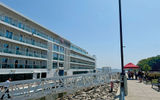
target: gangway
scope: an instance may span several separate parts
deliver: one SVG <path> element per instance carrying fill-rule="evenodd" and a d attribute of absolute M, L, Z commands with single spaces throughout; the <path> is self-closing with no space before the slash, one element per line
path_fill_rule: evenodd
<path fill-rule="evenodd" d="M 115 73 L 94 73 L 90 74 L 77 75 L 71 76 L 65 76 L 49 78 L 38 79 L 30 80 L 17 81 L 11 82 L 9 84 L 9 93 L 11 97 L 11 100 L 23 100 L 32 99 L 36 99 L 52 94 L 64 93 L 65 92 L 74 91 L 88 87 L 95 86 L 110 82 L 112 78 L 113 79 L 117 79 L 117 74 Z M 6 90 L 2 89 L 0 91 L 0 97 L 4 94 Z M 5 83 L 0 83 L 0 87 L 4 87 L 6 83 L 4 82 Z M 6 97 L 5 99 L 7 99 Z"/>

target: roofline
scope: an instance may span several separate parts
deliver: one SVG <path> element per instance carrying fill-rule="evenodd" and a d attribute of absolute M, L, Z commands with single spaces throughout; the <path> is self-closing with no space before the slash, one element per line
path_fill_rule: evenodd
<path fill-rule="evenodd" d="M 28 20 L 32 23 L 35 24 L 44 29 L 47 31 L 52 33 L 58 37 L 63 39 L 69 42 L 70 44 L 71 42 L 63 37 L 52 31 L 47 28 L 46 27 L 39 24 L 26 16 L 25 16 L 19 12 L 18 12 L 11 8 L 1 2 L 0 1 L 0 6 L 1 6 L 7 9 L 21 17 L 22 17 L 27 20 Z"/>
<path fill-rule="evenodd" d="M 22 17 L 27 20 L 28 20 L 32 23 L 35 24 L 44 29 L 47 31 L 52 33 L 58 37 L 63 39 L 70 43 L 70 44 L 75 46 L 85 51 L 85 53 L 86 51 L 88 55 L 88 52 L 84 49 L 74 44 L 70 41 L 66 39 L 63 37 L 62 37 L 54 32 L 50 30 L 44 26 L 41 25 L 31 19 L 26 16 L 25 16 L 19 12 L 14 10 L 14 9 L 11 8 L 4 4 L 5 3 L 0 2 L 0 6 L 1 6 L 7 9 L 21 17 Z"/>

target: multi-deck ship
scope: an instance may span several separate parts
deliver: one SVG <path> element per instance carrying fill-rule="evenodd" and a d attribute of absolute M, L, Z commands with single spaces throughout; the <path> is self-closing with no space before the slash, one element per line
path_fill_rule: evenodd
<path fill-rule="evenodd" d="M 88 54 L 89 53 L 85 50 L 75 45 L 68 40 L 51 31 L 44 27 L 39 24 L 36 23 L 28 18 L 8 7 L 3 4 L 0 3 L 0 82 L 4 81 L 9 77 L 11 76 L 14 80 L 31 79 L 44 78 L 54 77 L 54 74 L 57 69 L 63 69 L 64 71 L 64 75 L 71 75 L 94 72 L 96 65 L 96 60 L 95 56 L 92 56 Z"/>

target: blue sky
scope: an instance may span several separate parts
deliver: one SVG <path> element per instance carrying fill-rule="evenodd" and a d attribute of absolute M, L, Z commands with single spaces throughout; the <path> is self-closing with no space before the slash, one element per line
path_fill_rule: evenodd
<path fill-rule="evenodd" d="M 87 50 L 91 54 L 95 54 L 97 57 L 97 67 L 108 66 L 115 68 L 120 68 L 119 30 L 118 4 L 118 0 L 0 0 L 4 4 L 17 11 L 28 17 L 36 22 L 69 40 L 75 44 Z M 159 3 L 160 5 L 160 0 L 122 0 L 123 25 L 124 44 L 127 48 L 124 48 L 124 63 L 133 62 L 135 65 L 141 59 L 148 57 L 155 56 L 160 54 L 160 14 L 159 12 L 160 8 Z"/>

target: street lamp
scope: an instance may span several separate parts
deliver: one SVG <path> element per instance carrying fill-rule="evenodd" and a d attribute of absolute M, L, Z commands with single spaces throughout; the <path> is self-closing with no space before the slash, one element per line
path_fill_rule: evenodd
<path fill-rule="evenodd" d="M 124 65 L 124 60 L 123 53 L 123 49 L 124 45 L 123 47 L 123 41 L 122 28 L 122 20 L 121 7 L 121 0 L 119 0 L 119 17 L 120 31 L 120 44 L 121 58 L 121 71 L 122 69 L 121 78 L 121 83 L 120 87 L 121 89 L 120 96 L 120 100 L 124 100 L 124 97 L 126 93 L 125 92 L 125 87 L 126 83 L 125 82 L 125 78 Z"/>

